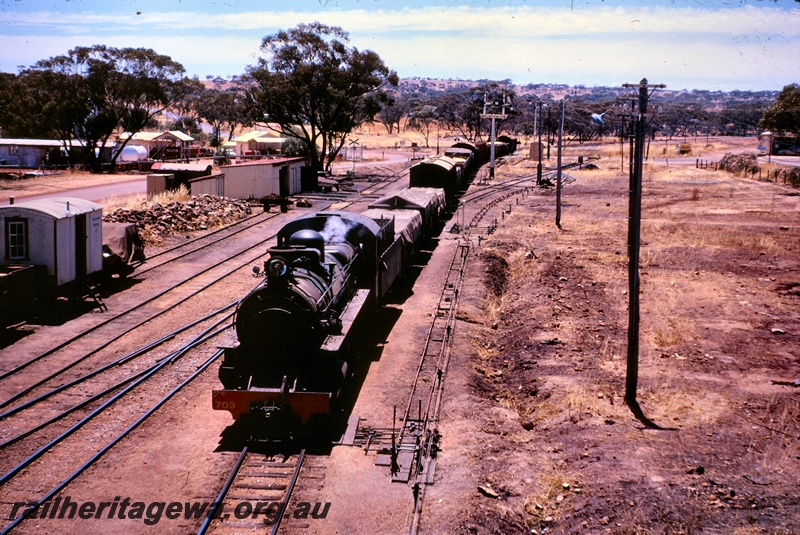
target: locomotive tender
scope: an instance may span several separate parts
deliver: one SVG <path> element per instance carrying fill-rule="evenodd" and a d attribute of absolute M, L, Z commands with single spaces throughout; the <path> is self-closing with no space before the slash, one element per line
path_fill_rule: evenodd
<path fill-rule="evenodd" d="M 485 146 L 461 144 L 471 152 L 455 151 L 451 156 L 440 156 L 418 163 L 410 169 L 410 187 L 375 202 L 365 212 L 325 211 L 303 216 L 288 223 L 279 231 L 276 246 L 268 249 L 269 257 L 264 265 L 265 279 L 239 303 L 234 322 L 237 341 L 225 348 L 219 376 L 223 388 L 212 391 L 212 409 L 229 411 L 235 420 L 254 418 L 254 422 L 275 421 L 275 430 L 312 430 L 314 420 L 327 416 L 348 376 L 351 355 L 349 350 L 361 326 L 369 321 L 370 310 L 382 303 L 395 282 L 410 268 L 421 242 L 435 232 L 448 203 L 455 203 L 476 171 L 485 161 Z"/>

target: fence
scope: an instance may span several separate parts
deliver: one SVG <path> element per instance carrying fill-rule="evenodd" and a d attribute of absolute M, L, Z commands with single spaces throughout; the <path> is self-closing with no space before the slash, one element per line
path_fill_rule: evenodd
<path fill-rule="evenodd" d="M 758 175 L 758 181 L 768 181 L 776 183 L 789 184 L 795 187 L 800 186 L 800 167 L 796 167 L 791 169 L 782 169 L 780 168 L 764 170 L 759 167 L 743 172 L 744 177 L 749 175 L 753 180 Z M 701 169 L 705 169 L 718 171 L 720 162 L 696 159 L 696 168 Z"/>

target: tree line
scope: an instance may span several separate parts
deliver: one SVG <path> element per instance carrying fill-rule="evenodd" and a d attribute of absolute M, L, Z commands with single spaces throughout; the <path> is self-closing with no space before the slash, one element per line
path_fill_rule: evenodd
<path fill-rule="evenodd" d="M 305 156 L 309 164 L 319 170 L 328 168 L 352 130 L 373 118 L 388 100 L 386 88 L 398 85 L 398 75 L 386 66 L 376 53 L 347 46 L 349 35 L 340 28 L 314 22 L 265 37 L 260 45 L 264 55 L 227 89 L 208 88 L 196 78 L 188 78 L 183 66 L 169 57 L 144 48 L 115 48 L 102 45 L 76 48 L 63 55 L 39 61 L 16 74 L 0 73 L 0 128 L 4 137 L 60 139 L 73 165 L 79 156 L 94 171 L 100 171 L 103 163 L 110 163 L 112 170 L 131 136 L 118 140 L 118 134 L 125 132 L 133 134 L 155 126 L 158 115 L 169 116 L 168 129 L 179 129 L 199 138 L 206 137 L 200 127 L 202 120 L 212 127 L 210 146 L 222 145 L 222 131 L 227 131 L 229 138 L 238 127 L 262 125 L 290 139 L 289 148 Z M 111 162 L 101 162 L 101 148 L 112 147 Z"/>
<path fill-rule="evenodd" d="M 473 87 L 434 91 L 421 84 L 407 91 L 400 88 L 397 73 L 388 68 L 375 52 L 349 47 L 349 35 L 341 28 L 313 22 L 264 37 L 260 46 L 263 55 L 225 88 L 208 87 L 196 78 L 187 77 L 183 66 L 171 58 L 143 48 L 77 47 L 62 55 L 39 61 L 16 74 L 0 72 L 0 129 L 4 137 L 60 139 L 73 165 L 79 153 L 93 171 L 100 171 L 103 163 L 110 163 L 112 170 L 130 137 L 117 140 L 121 132 L 133 134 L 156 126 L 158 116 L 169 117 L 168 129 L 181 130 L 217 148 L 240 127 L 264 127 L 288 139 L 284 151 L 304 156 L 311 167 L 328 170 L 351 132 L 366 123 L 381 122 L 389 133 L 410 128 L 423 136 L 427 145 L 443 132 L 472 140 L 485 139 L 489 123 L 480 116 L 502 110 L 506 118 L 498 123 L 498 131 L 519 136 L 543 135 L 551 143 L 557 130 L 559 101 L 546 92 L 515 92 L 509 81 L 482 81 Z M 706 107 L 697 102 L 665 101 L 651 122 L 651 132 L 673 137 L 728 134 L 751 135 L 762 129 L 799 134 L 800 88 L 794 83 L 784 88 L 775 100 L 737 95 L 726 106 Z M 599 99 L 596 95 L 568 97 L 565 109 L 564 132 L 577 143 L 620 133 L 629 110 L 623 94 L 605 93 Z M 111 162 L 101 162 L 101 148 L 112 147 Z M 604 113 L 602 124 L 587 120 L 594 113 Z M 200 126 L 204 122 L 212 127 L 208 137 Z"/>
<path fill-rule="evenodd" d="M 609 136 L 619 136 L 629 132 L 633 98 L 622 89 L 603 88 L 599 91 L 577 92 L 558 99 L 544 89 L 541 93 L 528 91 L 516 93 L 495 82 L 485 82 L 476 87 L 438 90 L 428 88 L 423 84 L 416 84 L 413 90 L 396 96 L 393 107 L 382 110 L 376 118 L 390 132 L 401 127 L 401 120 L 406 119 L 404 128 L 419 131 L 428 145 L 438 130 L 472 139 L 486 134 L 487 122 L 481 120 L 480 115 L 486 99 L 498 101 L 498 91 L 510 93 L 513 106 L 498 127 L 504 133 L 532 138 L 541 133 L 543 142 L 553 143 L 558 130 L 559 106 L 564 101 L 564 134 L 571 142 L 581 143 Z M 653 100 L 655 109 L 650 110 L 647 130 L 650 137 L 658 135 L 667 139 L 681 139 L 711 136 L 756 136 L 765 130 L 783 134 L 800 135 L 800 86 L 791 83 L 779 92 L 762 92 L 755 95 L 748 92 L 734 92 L 722 95 L 707 96 L 705 104 L 695 93 L 669 92 L 657 93 Z M 603 116 L 601 123 L 589 120 L 593 114 Z"/>

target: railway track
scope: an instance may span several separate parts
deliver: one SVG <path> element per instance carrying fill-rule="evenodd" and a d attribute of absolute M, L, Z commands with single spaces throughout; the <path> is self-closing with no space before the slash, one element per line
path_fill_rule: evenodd
<path fill-rule="evenodd" d="M 147 258 L 145 267 L 134 272 L 133 278 L 138 278 L 143 274 L 170 264 L 209 247 L 223 242 L 269 220 L 276 218 L 279 214 L 266 212 L 255 214 L 214 230 L 161 251 Z M 158 262 L 154 263 L 157 258 Z"/>
<path fill-rule="evenodd" d="M 172 398 L 205 372 L 221 356 L 221 349 L 190 364 L 192 373 L 176 373 L 170 382 L 163 383 L 157 388 L 147 388 L 152 400 L 149 404 L 141 399 L 136 400 L 136 410 L 122 408 L 116 415 L 115 425 L 111 426 L 107 417 L 102 424 L 102 432 L 89 431 L 88 436 L 97 438 L 112 434 L 112 438 L 97 446 L 93 454 L 84 459 L 74 459 L 74 463 L 81 463 L 75 470 L 64 475 L 64 470 L 58 471 L 47 465 L 45 455 L 67 438 L 80 442 L 85 446 L 86 438 L 81 439 L 78 435 L 85 431 L 83 427 L 106 413 L 122 397 L 170 365 L 181 359 L 199 344 L 208 342 L 220 332 L 211 327 L 203 336 L 186 345 L 163 362 L 149 370 L 135 381 L 57 438 L 38 450 L 30 457 L 7 472 L 0 480 L 5 501 L 20 498 L 16 502 L 25 502 L 28 506 L 7 524 L 0 529 L 0 535 L 10 533 L 35 511 L 58 494 L 88 469 L 96 465 L 102 457 L 121 442 Z M 45 493 L 37 498 L 30 498 L 30 492 Z M 155 392 L 167 390 L 166 395 L 152 396 Z M 49 478 L 42 478 L 39 474 L 47 474 Z M 33 484 L 31 478 L 37 480 Z"/>
<path fill-rule="evenodd" d="M 277 533 L 285 518 L 293 517 L 288 507 L 303 466 L 306 455 L 305 449 L 296 454 L 272 455 L 257 454 L 244 447 L 215 501 L 216 508 L 212 514 L 208 515 L 198 531 L 198 535 L 209 533 L 220 534 L 259 531 Z"/>
<path fill-rule="evenodd" d="M 397 442 L 395 446 L 392 480 L 396 482 L 407 482 L 416 477 L 416 484 L 420 483 L 423 475 L 432 475 L 435 454 L 438 449 L 438 432 L 439 404 L 451 346 L 451 340 L 454 333 L 458 298 L 470 250 L 468 242 L 462 242 L 457 247 L 450 261 L 445 281 L 429 326 L 404 412 L 400 416 Z"/>
<path fill-rule="evenodd" d="M 115 368 L 115 376 L 111 378 L 103 377 L 103 390 L 90 396 L 80 396 L 77 404 L 62 408 L 65 403 L 58 404 L 58 410 L 48 406 L 43 410 L 48 416 L 47 420 L 39 424 L 35 423 L 38 415 L 27 413 L 19 419 L 28 429 L 19 433 L 11 438 L 4 437 L 0 449 L 7 447 L 59 421 L 72 413 L 100 400 L 144 375 L 168 359 L 174 360 L 174 356 L 183 352 L 206 339 L 207 335 L 202 334 L 175 351 L 164 356 L 157 356 L 151 364 L 145 364 L 144 369 L 140 365 L 125 370 L 124 365 L 153 351 L 182 332 L 210 321 L 224 314 L 221 319 L 217 319 L 213 325 L 218 326 L 229 319 L 232 314 L 231 310 L 237 303 L 232 303 L 193 322 L 106 365 L 46 392 L 1 414 L 0 420 L 5 420 L 46 401 L 51 397 L 66 391 L 91 379 L 95 380 L 104 372 Z M 4 421 L 5 432 L 15 429 L 15 422 Z M 81 394 L 86 393 L 85 388 Z"/>
<path fill-rule="evenodd" d="M 412 489 L 412 499 L 403 530 L 408 533 L 418 533 L 426 486 L 433 484 L 440 438 L 438 429 L 444 387 L 456 324 L 458 301 L 471 250 L 470 240 L 462 240 L 457 243 L 447 265 L 447 273 L 423 342 L 411 387 L 402 411 L 398 414 L 397 409 L 391 426 L 372 427 L 363 419 L 352 418 L 349 426 L 350 432 L 344 436 L 342 444 L 363 448 L 366 454 L 375 454 L 375 464 L 388 468 L 392 482 L 410 484 Z"/>
<path fill-rule="evenodd" d="M 512 197 L 526 194 L 536 177 L 533 175 L 481 187 L 462 196 L 471 206 L 469 222 L 455 228 L 463 234 L 449 260 L 446 276 L 429 325 L 405 405 L 399 412 L 396 407 L 392 426 L 370 427 L 365 420 L 351 421 L 352 432 L 342 443 L 363 448 L 366 453 L 375 453 L 375 465 L 388 467 L 393 482 L 410 484 L 412 491 L 411 501 L 403 530 L 408 533 L 419 533 L 427 485 L 433 485 L 440 437 L 438 429 L 444 386 L 456 324 L 456 316 L 460 292 L 475 237 L 481 238 L 492 232 L 498 221 L 482 227 L 482 221 L 498 212 L 498 219 L 502 220 L 504 212 L 510 211 L 515 202 L 505 205 Z"/>
<path fill-rule="evenodd" d="M 303 195 L 303 198 L 316 202 L 328 202 L 336 205 L 336 210 L 343 210 L 355 204 L 375 200 L 381 197 L 386 189 L 404 177 L 408 176 L 409 172 L 408 167 L 400 171 L 395 171 L 389 168 L 377 167 L 388 174 L 380 176 L 378 180 L 370 181 L 370 185 L 359 191 L 344 191 L 312 193 Z"/>

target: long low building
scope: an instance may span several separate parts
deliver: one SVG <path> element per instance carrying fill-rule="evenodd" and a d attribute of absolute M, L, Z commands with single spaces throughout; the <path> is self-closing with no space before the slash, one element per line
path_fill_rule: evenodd
<path fill-rule="evenodd" d="M 277 195 L 285 197 L 299 193 L 303 190 L 302 178 L 304 165 L 304 160 L 301 156 L 290 158 L 266 159 L 220 167 L 220 174 L 204 177 L 195 178 L 189 181 L 192 195 L 208 194 L 232 198 L 259 198 L 271 195 Z"/>
<path fill-rule="evenodd" d="M 37 168 L 45 161 L 52 159 L 66 159 L 63 155 L 63 146 L 62 142 L 58 140 L 40 139 L 30 139 L 2 138 L 0 141 L 0 165 L 9 166 L 16 166 L 24 168 Z"/>

